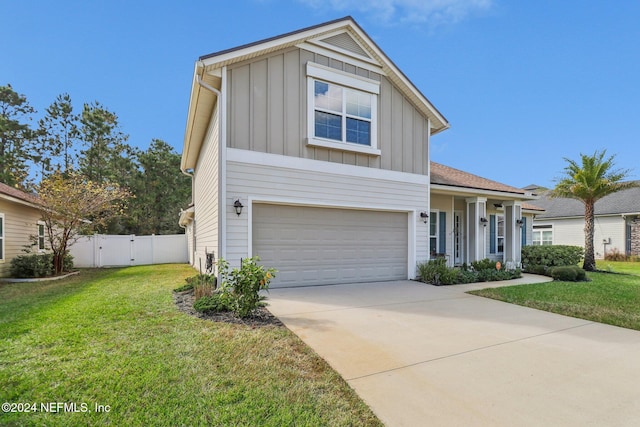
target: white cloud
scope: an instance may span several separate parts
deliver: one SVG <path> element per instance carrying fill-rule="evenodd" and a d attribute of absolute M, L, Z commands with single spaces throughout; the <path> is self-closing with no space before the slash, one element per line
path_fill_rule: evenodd
<path fill-rule="evenodd" d="M 357 0 L 297 0 L 316 9 L 331 9 L 336 11 L 349 13 L 354 12 L 362 13 L 388 24 L 417 23 L 425 23 L 434 25 L 459 22 L 471 14 L 487 10 L 492 6 L 494 0 L 371 0 L 367 1 Z"/>

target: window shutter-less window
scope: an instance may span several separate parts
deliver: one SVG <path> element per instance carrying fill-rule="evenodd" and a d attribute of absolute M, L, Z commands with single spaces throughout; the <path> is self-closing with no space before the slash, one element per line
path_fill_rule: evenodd
<path fill-rule="evenodd" d="M 495 255 L 496 251 L 496 216 L 494 215 L 490 215 L 490 238 L 489 236 L 490 242 L 490 253 Z"/>
<path fill-rule="evenodd" d="M 443 254 L 446 253 L 446 212 L 440 212 L 439 215 L 439 253 Z"/>

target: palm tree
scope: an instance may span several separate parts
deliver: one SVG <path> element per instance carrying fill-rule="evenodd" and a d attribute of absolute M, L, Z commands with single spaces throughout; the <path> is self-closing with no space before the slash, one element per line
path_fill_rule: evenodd
<path fill-rule="evenodd" d="M 563 158 L 568 164 L 564 170 L 565 176 L 560 179 L 551 193 L 551 197 L 579 199 L 585 206 L 585 254 L 583 269 L 589 271 L 595 271 L 594 240 L 594 206 L 596 201 L 610 194 L 637 186 L 636 182 L 622 182 L 629 176 L 630 170 L 615 169 L 615 155 L 606 158 L 606 149 L 600 152 L 596 151 L 592 156 L 581 154 L 581 164 L 568 158 Z"/>

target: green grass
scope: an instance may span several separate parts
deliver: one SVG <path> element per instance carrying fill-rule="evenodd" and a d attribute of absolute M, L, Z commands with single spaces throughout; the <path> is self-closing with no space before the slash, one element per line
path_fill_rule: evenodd
<path fill-rule="evenodd" d="M 613 261 L 597 260 L 596 265 L 599 270 L 616 272 L 621 273 L 629 274 L 640 275 L 640 262 L 636 261 L 635 262 L 629 261 Z"/>
<path fill-rule="evenodd" d="M 55 426 L 78 425 L 146 426 L 309 425 L 381 425 L 376 417 L 341 377 L 287 329 L 270 326 L 258 328 L 201 320 L 179 312 L 173 303 L 171 290 L 184 283 L 184 278 L 193 274 L 193 269 L 182 265 L 161 265 L 109 270 L 85 270 L 75 277 L 55 282 L 0 284 L 0 402 L 65 402 L 86 403 L 90 413 L 0 413 L 0 425 L 40 425 Z M 94 404 L 110 405 L 109 413 L 95 413 Z"/>
<path fill-rule="evenodd" d="M 621 263 L 611 269 L 621 271 L 633 272 L 638 275 L 625 274 L 595 273 L 587 273 L 591 282 L 553 282 L 488 289 L 470 292 L 476 295 L 565 315 L 623 327 L 633 329 L 640 330 L 640 262 L 635 269 L 627 263 Z"/>

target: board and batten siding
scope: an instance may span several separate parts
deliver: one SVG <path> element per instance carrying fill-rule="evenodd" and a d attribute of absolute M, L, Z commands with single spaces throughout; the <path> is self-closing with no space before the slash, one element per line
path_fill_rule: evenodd
<path fill-rule="evenodd" d="M 205 252 L 215 252 L 215 259 L 219 259 L 220 253 L 220 221 L 218 209 L 219 201 L 220 162 L 219 155 L 219 122 L 216 105 L 213 112 L 210 124 L 194 173 L 194 214 L 195 222 L 192 226 L 193 238 L 192 242 L 194 253 L 192 259 L 194 268 L 205 268 L 206 262 Z"/>
<path fill-rule="evenodd" d="M 23 249 L 27 246 L 32 244 L 30 237 L 38 234 L 38 227 L 37 223 L 41 220 L 41 215 L 38 209 L 17 203 L 15 203 L 5 200 L 0 200 L 0 214 L 4 214 L 4 258 L 0 263 L 0 277 L 9 277 L 11 260 L 20 255 L 25 255 Z"/>
<path fill-rule="evenodd" d="M 428 121 L 398 89 L 383 75 L 303 49 L 293 48 L 233 65 L 227 69 L 227 90 L 228 126 L 227 147 L 289 156 L 424 175 L 428 174 L 428 154 L 429 126 Z M 363 154 L 306 145 L 307 131 L 307 86 L 306 65 L 308 61 L 381 82 L 378 98 L 378 148 L 382 151 L 380 156 Z"/>
<path fill-rule="evenodd" d="M 227 213 L 227 239 L 226 256 L 232 265 L 238 265 L 241 258 L 260 254 L 252 254 L 251 239 L 252 202 L 261 203 L 277 203 L 292 205 L 395 211 L 407 213 L 409 248 L 409 261 L 415 269 L 415 262 L 428 259 L 428 227 L 415 214 L 428 209 L 428 183 L 409 183 L 396 180 L 389 180 L 310 170 L 299 168 L 283 168 L 266 164 L 245 163 L 241 161 L 227 161 L 227 196 L 225 202 Z M 241 216 L 236 215 L 232 206 L 235 199 L 240 199 L 245 206 Z"/>

